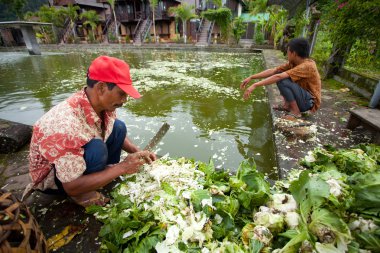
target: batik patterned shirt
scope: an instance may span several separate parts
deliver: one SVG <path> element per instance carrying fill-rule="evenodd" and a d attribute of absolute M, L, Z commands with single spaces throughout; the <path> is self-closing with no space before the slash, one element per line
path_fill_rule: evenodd
<path fill-rule="evenodd" d="M 305 59 L 304 62 L 296 66 L 290 63 L 289 62 L 278 67 L 275 69 L 279 72 L 285 72 L 288 74 L 292 81 L 300 85 L 304 89 L 308 91 L 312 96 L 314 100 L 314 104 L 311 111 L 316 111 L 320 107 L 321 101 L 321 81 L 319 73 L 315 63 L 312 59 Z"/>
<path fill-rule="evenodd" d="M 29 158 L 30 166 L 29 165 L 30 174 L 34 187 L 43 190 L 50 188 L 55 190 L 57 187 L 54 181 L 54 169 L 58 179 L 64 183 L 73 181 L 82 175 L 86 168 L 84 157 L 84 145 L 94 138 L 100 138 L 106 141 L 111 133 L 116 117 L 116 112 L 108 112 L 104 113 L 104 131 L 102 131 L 102 122 L 99 116 L 95 112 L 88 99 L 84 89 L 83 89 L 57 105 L 49 111 L 36 122 L 33 128 L 33 133 L 31 141 Z"/>

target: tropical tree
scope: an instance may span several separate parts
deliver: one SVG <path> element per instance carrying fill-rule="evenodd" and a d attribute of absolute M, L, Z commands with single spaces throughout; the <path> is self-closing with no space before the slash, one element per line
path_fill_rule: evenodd
<path fill-rule="evenodd" d="M 25 13 L 24 18 L 25 20 L 30 21 L 34 18 L 37 17 L 38 17 L 39 21 L 42 22 L 53 22 L 57 9 L 52 7 L 49 7 L 44 5 L 40 7 L 39 11 L 33 12 L 28 11 L 30 12 Z"/>
<path fill-rule="evenodd" d="M 202 16 L 208 20 L 215 22 L 221 29 L 221 35 L 224 40 L 228 39 L 230 30 L 228 29 L 230 26 L 232 19 L 232 14 L 231 9 L 224 7 L 215 10 L 211 9 L 202 12 Z"/>
<path fill-rule="evenodd" d="M 157 42 L 156 37 L 155 21 L 155 10 L 158 4 L 158 0 L 150 0 L 150 6 L 152 13 L 153 28 L 154 36 L 154 41 Z"/>
<path fill-rule="evenodd" d="M 110 5 L 113 13 L 115 26 L 115 35 L 117 39 L 119 37 L 118 28 L 119 30 L 118 26 L 117 19 L 115 11 L 115 1 L 117 0 L 107 0 L 107 1 Z"/>
<path fill-rule="evenodd" d="M 78 10 L 80 10 L 80 7 L 78 6 L 74 6 L 71 4 L 69 4 L 64 10 L 64 11 L 66 15 L 69 19 L 70 23 L 70 27 L 72 31 L 74 37 L 78 36 L 76 34 L 75 27 L 74 29 L 75 22 L 78 18 Z"/>
<path fill-rule="evenodd" d="M 278 40 L 282 37 L 283 33 L 283 31 L 287 23 L 287 20 L 288 14 L 287 10 L 278 5 L 271 5 L 271 6 L 267 8 L 267 12 L 269 12 L 269 16 L 268 25 L 270 27 L 271 31 L 271 36 L 273 39 L 274 46 L 276 46 Z"/>
<path fill-rule="evenodd" d="M 24 14 L 23 10 L 26 3 L 26 0 L 11 0 L 13 1 L 5 0 L 0 0 L 0 3 L 6 4 L 11 12 L 15 13 L 19 20 L 23 18 Z"/>
<path fill-rule="evenodd" d="M 267 4 L 267 0 L 245 0 L 243 1 L 248 8 L 248 9 L 252 15 L 255 15 L 259 13 L 263 13 L 266 12 Z"/>
<path fill-rule="evenodd" d="M 264 35 L 266 31 L 266 28 L 267 20 L 266 20 L 264 15 L 260 15 L 262 16 L 258 16 L 258 20 L 257 24 L 259 25 L 261 29 L 261 33 Z"/>
<path fill-rule="evenodd" d="M 234 38 L 236 42 L 236 44 L 238 44 L 242 35 L 245 33 L 247 26 L 247 24 L 243 22 L 243 18 L 241 17 L 236 17 L 233 22 L 232 25 L 232 33 Z"/>
<path fill-rule="evenodd" d="M 192 18 L 197 17 L 194 13 L 194 5 L 188 5 L 187 3 L 183 3 L 179 5 L 178 6 L 169 8 L 169 13 L 170 13 L 174 14 L 176 18 L 180 18 L 182 22 L 183 28 L 183 33 L 184 43 L 188 42 L 187 41 L 187 36 L 186 29 L 187 21 Z"/>
<path fill-rule="evenodd" d="M 269 0 L 243 0 L 243 1 L 248 8 L 250 14 L 254 16 L 260 13 L 266 13 L 267 11 L 267 1 Z M 258 20 L 257 25 L 260 27 L 257 29 L 261 29 L 261 33 L 260 31 L 255 31 L 255 37 L 257 38 L 256 42 L 262 43 L 264 40 L 265 35 L 267 28 L 268 25 L 264 15 L 260 15 L 259 17 L 258 15 Z"/>
<path fill-rule="evenodd" d="M 29 11 L 24 15 L 24 19 L 30 21 L 35 20 L 35 17 L 38 17 L 39 21 L 42 22 L 51 23 L 53 24 L 53 28 L 49 26 L 46 27 L 42 26 L 39 28 L 43 38 L 46 42 L 50 42 L 54 39 L 54 34 L 53 29 L 60 28 L 63 28 L 66 16 L 65 11 L 65 10 L 61 8 L 59 9 L 55 8 L 44 5 L 43 4 L 38 11 L 34 12 Z M 55 31 L 55 34 L 57 34 L 57 31 Z"/>
<path fill-rule="evenodd" d="M 85 20 L 84 25 L 85 26 L 90 26 L 91 28 L 92 35 L 95 40 L 96 29 L 99 21 L 99 17 L 95 10 L 89 10 L 91 11 L 86 11 L 81 14 L 80 17 L 80 18 Z M 90 35 L 90 40 L 92 39 Z"/>
<path fill-rule="evenodd" d="M 217 8 L 220 8 L 224 5 L 223 4 L 222 0 L 212 0 L 212 1 L 215 5 Z"/>
<path fill-rule="evenodd" d="M 321 19 L 322 23 L 326 30 L 330 32 L 330 38 L 334 46 L 330 57 L 326 65 L 325 74 L 328 77 L 332 76 L 337 73 L 339 69 L 343 66 L 347 57 L 350 53 L 353 45 L 358 41 L 367 42 L 367 51 L 371 44 L 376 44 L 374 51 L 378 51 L 380 50 L 380 38 L 379 40 L 380 28 L 379 24 L 380 16 L 379 0 L 369 0 L 365 1 L 357 0 L 351 0 L 347 1 L 339 0 L 336 1 L 328 1 L 325 6 L 321 6 L 323 15 Z M 380 54 L 376 52 L 374 52 L 372 63 L 379 62 Z"/>

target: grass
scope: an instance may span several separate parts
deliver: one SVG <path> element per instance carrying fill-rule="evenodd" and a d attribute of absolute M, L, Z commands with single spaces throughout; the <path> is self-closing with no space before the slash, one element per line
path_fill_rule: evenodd
<path fill-rule="evenodd" d="M 340 90 L 342 89 L 346 89 L 348 87 L 343 84 L 333 79 L 326 79 L 328 80 L 323 80 L 323 82 L 322 86 L 326 89 L 332 90 L 334 91 L 338 91 L 341 93 L 345 93 L 347 94 L 344 98 L 344 102 L 354 103 L 361 106 L 368 106 L 369 101 L 365 98 L 354 92 L 350 89 L 348 93 Z M 343 99 L 343 94 L 341 95 L 341 99 Z M 336 103 L 340 103 L 342 102 L 338 102 Z"/>
<path fill-rule="evenodd" d="M 335 90 L 338 90 L 344 88 L 348 88 L 345 85 L 333 79 L 325 79 L 327 80 L 323 80 L 324 87 Z"/>
<path fill-rule="evenodd" d="M 353 72 L 355 72 L 364 76 L 375 79 L 380 80 L 380 70 L 371 69 L 358 67 L 345 66 L 345 68 Z"/>

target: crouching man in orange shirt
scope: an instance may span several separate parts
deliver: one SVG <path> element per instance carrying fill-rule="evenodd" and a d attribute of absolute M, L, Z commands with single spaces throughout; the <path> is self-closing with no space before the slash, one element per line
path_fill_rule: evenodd
<path fill-rule="evenodd" d="M 240 88 L 245 91 L 243 96 L 246 101 L 249 97 L 256 87 L 277 83 L 279 90 L 284 99 L 284 103 L 275 107 L 273 109 L 286 111 L 291 115 L 297 118 L 300 117 L 302 112 L 310 111 L 314 112 L 320 107 L 321 101 L 321 83 L 320 76 L 315 63 L 312 59 L 309 58 L 309 45 L 306 39 L 302 38 L 297 38 L 289 41 L 287 52 L 288 62 L 276 68 L 266 70 L 248 77 L 241 83 Z M 246 88 L 250 82 L 252 79 L 264 79 L 253 83 L 250 87 Z"/>

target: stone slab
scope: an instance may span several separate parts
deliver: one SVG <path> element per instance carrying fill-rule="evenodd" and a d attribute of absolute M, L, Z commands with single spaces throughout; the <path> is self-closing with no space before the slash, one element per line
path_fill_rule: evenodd
<path fill-rule="evenodd" d="M 350 117 L 347 124 L 347 128 L 353 130 L 360 125 L 362 125 L 366 128 L 373 132 L 372 141 L 372 142 L 377 144 L 380 145 L 380 110 L 376 109 L 364 108 L 358 108 L 360 109 L 350 110 Z"/>
<path fill-rule="evenodd" d="M 352 116 L 353 116 L 357 118 L 362 122 L 374 128 L 378 131 L 380 131 L 380 110 L 376 109 L 362 108 L 358 108 L 360 109 L 350 110 L 351 117 Z"/>
<path fill-rule="evenodd" d="M 24 145 L 30 141 L 32 134 L 32 126 L 27 125 L 2 119 L 0 119 L 0 153 L 4 154 L 8 153 L 12 153 L 18 150 L 24 146 Z"/>

